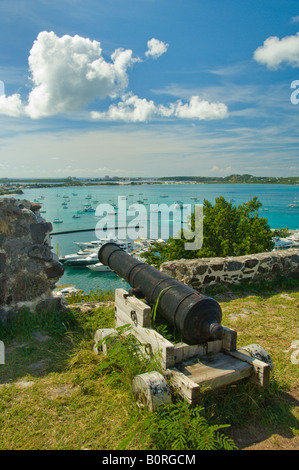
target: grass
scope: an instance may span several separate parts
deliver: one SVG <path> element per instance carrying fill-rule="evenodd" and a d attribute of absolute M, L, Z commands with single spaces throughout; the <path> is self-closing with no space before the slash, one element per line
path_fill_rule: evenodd
<path fill-rule="evenodd" d="M 5 342 L 6 364 L 0 366 L 0 449 L 20 450 L 25 449 L 96 449 L 109 450 L 118 449 L 151 450 L 235 448 L 233 429 L 238 429 L 243 438 L 250 429 L 263 430 L 263 436 L 279 435 L 291 438 L 298 435 L 298 408 L 295 401 L 298 396 L 298 366 L 293 359 L 298 337 L 299 280 L 281 279 L 275 283 L 265 283 L 235 286 L 229 289 L 219 286 L 206 292 L 220 302 L 223 312 L 222 324 L 238 331 L 238 347 L 257 342 L 270 353 L 274 366 L 270 386 L 266 389 L 257 388 L 245 380 L 218 390 L 203 393 L 201 404 L 192 409 L 178 397 L 174 397 L 173 405 L 162 408 L 152 415 L 136 406 L 131 387 L 132 378 L 137 374 L 159 368 L 139 354 L 139 344 L 129 335 L 111 349 L 108 358 L 93 353 L 93 332 L 100 327 L 114 327 L 113 293 L 92 292 L 89 296 L 84 295 L 71 297 L 70 302 L 97 300 L 103 303 L 90 313 L 81 313 L 75 309 L 51 315 L 33 315 L 24 309 L 17 321 L 0 329 L 0 339 Z"/>

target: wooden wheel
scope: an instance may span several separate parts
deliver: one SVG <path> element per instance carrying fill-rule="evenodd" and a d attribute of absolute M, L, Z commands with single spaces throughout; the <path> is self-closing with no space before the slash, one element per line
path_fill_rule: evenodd
<path fill-rule="evenodd" d="M 167 404 L 171 403 L 171 396 L 169 388 L 166 381 L 162 375 L 158 371 L 154 371 L 150 373 L 145 373 L 134 377 L 132 384 L 133 391 L 137 400 L 137 405 L 141 407 L 142 406 L 146 406 L 149 411 L 152 412 L 156 410 L 159 405 L 163 404 Z"/>
<path fill-rule="evenodd" d="M 95 344 L 93 349 L 96 354 L 98 354 L 99 350 L 98 352 L 99 347 L 100 347 L 105 356 L 106 355 L 108 350 L 118 339 L 118 334 L 116 330 L 112 328 L 107 328 L 103 329 L 98 329 L 95 334 L 94 337 Z M 101 343 L 100 345 L 98 344 Z"/>
<path fill-rule="evenodd" d="M 268 352 L 258 344 L 251 344 L 246 346 L 239 349 L 237 350 L 239 351 L 250 356 L 251 357 L 258 359 L 263 362 L 267 364 L 272 368 L 274 367 L 270 356 Z"/>

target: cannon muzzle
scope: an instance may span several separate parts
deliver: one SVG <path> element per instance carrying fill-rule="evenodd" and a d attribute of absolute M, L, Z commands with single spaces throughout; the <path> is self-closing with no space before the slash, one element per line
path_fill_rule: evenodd
<path fill-rule="evenodd" d="M 222 338 L 223 328 L 221 325 L 222 313 L 220 305 L 213 299 L 204 295 L 166 274 L 138 260 L 126 252 L 115 243 L 110 242 L 102 245 L 98 253 L 99 261 L 109 267 L 127 281 L 129 285 L 133 288 L 132 291 L 136 296 L 144 298 L 151 306 L 157 305 L 157 312 L 174 326 L 181 334 L 184 340 L 188 344 L 198 344 L 210 340 Z"/>

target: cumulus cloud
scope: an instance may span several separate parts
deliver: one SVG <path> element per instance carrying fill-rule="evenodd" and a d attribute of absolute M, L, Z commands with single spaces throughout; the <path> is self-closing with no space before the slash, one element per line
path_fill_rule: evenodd
<path fill-rule="evenodd" d="M 151 119 L 156 113 L 156 107 L 153 101 L 149 101 L 145 99 L 141 99 L 131 93 L 123 96 L 121 101 L 115 105 L 114 104 L 110 106 L 107 112 L 92 112 L 91 115 L 92 119 L 101 120 L 115 121 L 134 122 L 145 122 Z"/>
<path fill-rule="evenodd" d="M 98 98 L 112 97 L 123 91 L 128 85 L 127 69 L 138 59 L 133 59 L 131 50 L 118 49 L 111 56 L 112 62 L 106 62 L 102 56 L 102 50 L 99 42 L 84 38 L 77 35 L 73 37 L 66 35 L 60 38 L 56 36 L 54 32 L 48 32 L 44 31 L 39 34 L 30 52 L 29 63 L 32 80 L 34 86 L 29 96 L 29 101 L 25 111 L 31 118 L 38 118 L 83 109 L 87 104 Z"/>
<path fill-rule="evenodd" d="M 150 58 L 156 59 L 166 52 L 169 45 L 157 39 L 153 38 L 147 42 L 148 49 L 145 54 L 148 57 L 152 57 Z"/>
<path fill-rule="evenodd" d="M 299 66 L 299 33 L 295 34 L 297 35 L 283 37 L 281 40 L 277 37 L 270 37 L 265 40 L 263 45 L 256 49 L 254 53 L 254 59 L 258 62 L 265 65 L 269 68 L 277 69 L 280 65 L 284 63 L 291 66 L 295 68 Z"/>
<path fill-rule="evenodd" d="M 39 34 L 32 47 L 28 58 L 32 88 L 28 96 L 27 102 L 23 103 L 19 94 L 8 96 L 0 95 L 0 114 L 11 116 L 28 116 L 33 119 L 39 119 L 60 114 L 82 111 L 91 103 L 97 99 L 109 98 L 114 101 L 105 112 L 92 111 L 91 115 L 92 119 L 97 120 L 132 122 L 146 122 L 156 117 L 188 119 L 221 119 L 227 117 L 227 107 L 222 103 L 212 103 L 193 95 L 188 102 L 177 101 L 166 106 L 156 104 L 151 100 L 140 98 L 131 92 L 127 92 L 129 82 L 128 75 L 128 69 L 141 59 L 133 57 L 132 50 L 117 49 L 111 56 L 111 61 L 106 61 L 103 57 L 100 43 L 77 35 L 73 36 L 66 35 L 59 37 L 53 32 L 44 31 Z M 153 38 L 148 43 L 148 50 L 145 55 L 156 59 L 167 50 L 168 44 Z"/>
<path fill-rule="evenodd" d="M 221 119 L 227 117 L 227 106 L 223 103 L 211 103 L 205 100 L 201 100 L 199 96 L 192 96 L 189 103 L 183 104 L 180 100 L 175 107 L 175 116 L 182 118 L 207 120 L 214 119 Z"/>
<path fill-rule="evenodd" d="M 20 96 L 16 94 L 8 97 L 1 96 L 0 107 L 0 113 L 15 116 L 25 114 L 34 119 L 51 116 L 61 113 L 80 111 L 97 98 L 115 97 L 124 92 L 128 84 L 127 69 L 140 59 L 133 58 L 132 50 L 117 49 L 111 56 L 111 62 L 107 62 L 102 56 L 102 50 L 99 42 L 77 36 L 72 37 L 67 35 L 59 37 L 53 32 L 42 31 L 37 37 L 30 52 L 28 61 L 31 76 L 32 88 L 28 98 L 28 103 L 22 104 Z"/>
<path fill-rule="evenodd" d="M 122 101 L 115 105 L 111 105 L 107 112 L 91 112 L 92 119 L 101 120 L 131 122 L 145 122 L 150 120 L 155 117 L 172 117 L 184 119 L 196 119 L 203 120 L 222 119 L 228 117 L 228 111 L 226 105 L 222 103 L 211 103 L 205 100 L 201 100 L 198 96 L 192 96 L 190 100 L 185 104 L 180 100 L 167 106 L 157 105 L 151 100 L 141 99 L 130 93 L 122 97 Z"/>
<path fill-rule="evenodd" d="M 23 105 L 19 94 L 14 94 L 10 96 L 6 96 L 4 94 L 0 96 L 0 115 L 4 115 L 12 117 L 18 117 L 25 113 L 24 112 Z"/>

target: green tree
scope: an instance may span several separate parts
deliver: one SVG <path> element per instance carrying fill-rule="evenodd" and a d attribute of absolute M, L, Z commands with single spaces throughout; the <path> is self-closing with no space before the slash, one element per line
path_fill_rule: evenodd
<path fill-rule="evenodd" d="M 163 262 L 179 259 L 188 259 L 208 257 L 215 257 L 238 256 L 255 253 L 270 251 L 273 247 L 273 234 L 268 223 L 267 219 L 260 217 L 259 210 L 263 205 L 256 196 L 251 200 L 236 207 L 221 196 L 215 199 L 215 205 L 204 199 L 203 210 L 204 215 L 203 224 L 203 244 L 201 249 L 195 251 L 191 250 L 185 250 L 184 246 L 186 241 L 181 230 L 181 238 L 170 238 L 165 244 L 155 243 L 149 252 L 142 254 L 148 263 L 158 266 Z M 194 232 L 195 223 L 194 212 L 191 217 L 190 226 Z"/>

